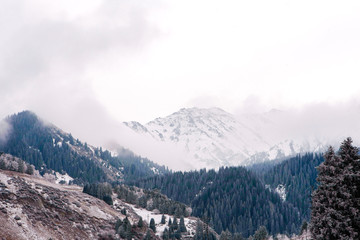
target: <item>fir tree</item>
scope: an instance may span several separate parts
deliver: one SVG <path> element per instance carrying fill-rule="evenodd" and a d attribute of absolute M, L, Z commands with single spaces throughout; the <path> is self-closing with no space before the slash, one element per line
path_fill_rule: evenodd
<path fill-rule="evenodd" d="M 151 230 L 148 230 L 144 238 L 144 240 L 151 240 L 152 238 L 150 231 Z"/>
<path fill-rule="evenodd" d="M 224 232 L 223 230 L 222 233 L 220 235 L 220 240 L 232 240 L 232 235 L 228 230 Z"/>
<path fill-rule="evenodd" d="M 196 230 L 194 238 L 196 240 L 202 240 L 204 238 L 203 229 L 203 225 L 198 219 L 197 221 Z"/>
<path fill-rule="evenodd" d="M 149 228 L 153 230 L 154 234 L 156 231 L 155 220 L 152 218 L 151 217 Z"/>
<path fill-rule="evenodd" d="M 318 168 L 319 173 L 317 180 L 319 185 L 312 195 L 312 209 L 310 230 L 314 239 L 324 240 L 327 239 L 359 239 L 360 235 L 360 201 L 359 190 L 360 186 L 359 157 L 359 149 L 351 145 L 353 141 L 349 138 L 342 143 L 338 154 L 335 154 L 334 150 L 331 146 L 324 155 L 325 161 Z"/>
<path fill-rule="evenodd" d="M 141 216 L 137 224 L 137 227 L 142 228 L 144 224 L 143 225 L 143 220 Z"/>
<path fill-rule="evenodd" d="M 128 238 L 132 236 L 132 231 L 131 233 L 132 228 L 131 224 L 127 217 L 126 217 L 119 228 L 118 227 L 118 232 L 121 237 L 124 238 L 128 239 Z"/>
<path fill-rule="evenodd" d="M 185 225 L 184 218 L 182 217 L 180 218 L 180 222 L 179 226 L 180 232 L 187 232 L 186 226 Z"/>
<path fill-rule="evenodd" d="M 111 196 L 109 195 L 105 195 L 103 198 L 104 201 L 109 205 L 113 205 L 113 201 Z"/>
<path fill-rule="evenodd" d="M 177 219 L 174 215 L 172 226 L 173 226 L 173 229 L 177 230 L 178 228 L 178 224 Z"/>
<path fill-rule="evenodd" d="M 166 222 L 166 220 L 165 215 L 162 215 L 161 222 L 161 224 L 165 224 Z"/>
<path fill-rule="evenodd" d="M 115 225 L 115 232 L 119 233 L 118 232 L 119 228 L 122 224 L 123 223 L 121 219 L 118 219 Z"/>
<path fill-rule="evenodd" d="M 4 160 L 2 159 L 0 159 L 0 169 L 6 170 L 6 164 Z"/>
<path fill-rule="evenodd" d="M 162 239 L 167 240 L 169 239 L 169 233 L 168 228 L 165 227 L 165 228 L 162 234 Z"/>
<path fill-rule="evenodd" d="M 241 233 L 235 233 L 233 236 L 233 240 L 245 240 L 245 239 L 242 235 Z"/>
<path fill-rule="evenodd" d="M 181 233 L 179 229 L 175 231 L 174 236 L 176 239 L 181 239 Z"/>
<path fill-rule="evenodd" d="M 25 172 L 24 171 L 24 162 L 22 160 L 18 160 L 18 167 L 17 171 L 21 173 Z"/>
<path fill-rule="evenodd" d="M 126 208 L 123 208 L 123 210 L 122 208 L 120 212 L 124 215 L 126 216 L 127 214 Z"/>
<path fill-rule="evenodd" d="M 305 221 L 303 221 L 303 223 L 301 227 L 300 234 L 300 235 L 304 233 L 302 232 L 306 232 L 308 228 L 308 223 Z"/>
<path fill-rule="evenodd" d="M 265 226 L 260 226 L 258 230 L 255 233 L 253 237 L 253 240 L 266 240 L 268 236 L 268 233 Z"/>
<path fill-rule="evenodd" d="M 34 170 L 32 166 L 30 164 L 26 164 L 26 173 L 30 175 L 33 175 L 34 174 Z"/>

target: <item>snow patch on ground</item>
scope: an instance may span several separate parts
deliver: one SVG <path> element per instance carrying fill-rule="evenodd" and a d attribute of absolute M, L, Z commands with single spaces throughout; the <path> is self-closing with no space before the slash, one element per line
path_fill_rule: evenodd
<path fill-rule="evenodd" d="M 280 197 L 282 200 L 283 201 L 287 200 L 286 199 L 286 189 L 284 185 L 280 184 L 276 187 L 275 191 Z"/>
<path fill-rule="evenodd" d="M 11 178 L 4 174 L 0 172 L 0 182 L 1 182 L 8 188 L 6 189 L 13 193 L 15 192 L 15 187 L 11 184 L 8 183 L 8 182 Z"/>
<path fill-rule="evenodd" d="M 155 222 L 156 226 L 156 235 L 160 237 L 162 234 L 165 228 L 168 228 L 168 222 L 170 217 L 173 222 L 173 217 L 172 215 L 156 213 L 152 211 L 150 211 L 146 209 L 140 208 L 134 205 L 126 203 L 126 205 L 127 205 L 133 209 L 137 215 L 141 216 L 143 220 L 144 221 L 148 224 L 150 224 L 150 220 L 153 218 Z M 189 218 L 184 218 L 184 222 L 189 236 L 193 236 L 195 233 L 195 231 L 197 219 L 192 217 L 187 217 Z M 162 215 L 164 215 L 166 220 L 165 224 L 161 224 Z M 177 219 L 178 225 L 180 222 L 180 218 Z"/>
<path fill-rule="evenodd" d="M 153 174 L 159 175 L 160 174 L 158 169 L 154 167 L 151 168 L 151 170 L 155 173 Z"/>
<path fill-rule="evenodd" d="M 60 172 L 55 172 L 55 176 L 56 178 L 55 182 L 59 184 L 61 181 L 65 181 L 66 184 L 69 184 L 69 182 L 75 180 L 66 173 L 64 175 L 59 173 Z"/>

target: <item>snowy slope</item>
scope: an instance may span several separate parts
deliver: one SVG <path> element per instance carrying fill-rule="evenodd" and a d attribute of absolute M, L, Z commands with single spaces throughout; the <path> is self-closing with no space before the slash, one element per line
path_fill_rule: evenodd
<path fill-rule="evenodd" d="M 173 215 L 163 214 L 157 213 L 153 211 L 149 211 L 143 208 L 138 207 L 132 204 L 126 203 L 126 205 L 133 209 L 137 215 L 141 216 L 144 221 L 149 225 L 150 225 L 150 220 L 153 218 L 155 222 L 156 226 L 156 235 L 160 237 L 163 232 L 164 232 L 165 228 L 169 228 L 168 223 L 169 219 L 173 220 L 174 216 Z M 189 237 L 193 237 L 196 231 L 196 226 L 198 219 L 199 218 L 191 217 L 187 217 L 183 219 L 187 230 L 187 231 L 188 232 L 183 234 Z M 166 220 L 165 224 L 161 224 L 161 219 L 163 215 L 165 216 Z M 179 218 L 177 218 L 178 224 L 179 222 Z"/>
<path fill-rule="evenodd" d="M 290 138 L 284 134 L 284 129 L 279 119 L 283 118 L 282 112 L 274 110 L 267 113 L 249 115 L 235 116 L 218 108 L 203 109 L 195 108 L 182 109 L 164 118 L 158 118 L 144 125 L 137 122 L 125 122 L 124 124 L 143 137 L 150 137 L 158 142 L 171 143 L 181 148 L 191 155 L 187 162 L 192 164 L 193 169 L 205 168 L 217 168 L 221 166 L 248 165 L 254 163 L 266 161 L 289 156 L 310 151 L 323 151 L 325 144 L 315 137 L 306 139 L 300 138 Z M 168 163 L 169 167 L 171 167 L 171 162 Z"/>

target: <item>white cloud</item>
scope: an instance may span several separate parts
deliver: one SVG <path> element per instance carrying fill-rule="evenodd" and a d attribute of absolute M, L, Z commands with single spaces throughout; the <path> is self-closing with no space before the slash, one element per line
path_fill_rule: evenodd
<path fill-rule="evenodd" d="M 3 143 L 7 140 L 8 136 L 11 132 L 11 126 L 7 123 L 8 122 L 4 120 L 0 120 L 0 144 Z"/>
<path fill-rule="evenodd" d="M 33 110 L 50 121 L 79 137 L 97 144 L 115 133 L 110 129 L 118 126 L 117 120 L 136 120 L 143 123 L 160 116 L 165 116 L 185 106 L 197 106 L 204 107 L 217 106 L 231 112 L 261 112 L 272 108 L 295 109 L 321 102 L 335 106 L 335 110 L 325 106 L 327 117 L 333 111 L 343 115 L 354 109 L 340 107 L 342 102 L 348 102 L 360 92 L 358 67 L 360 63 L 360 34 L 359 17 L 360 3 L 356 1 L 339 2 L 335 1 L 270 1 L 178 1 L 102 0 L 86 1 L 4 0 L 0 4 L 0 117 L 27 109 Z M 312 108 L 307 107 L 300 116 L 310 116 L 317 112 L 316 105 Z M 320 129 L 330 128 L 343 119 L 335 117 L 336 123 L 321 125 Z M 303 122 L 321 121 L 329 118 L 304 118 Z"/>

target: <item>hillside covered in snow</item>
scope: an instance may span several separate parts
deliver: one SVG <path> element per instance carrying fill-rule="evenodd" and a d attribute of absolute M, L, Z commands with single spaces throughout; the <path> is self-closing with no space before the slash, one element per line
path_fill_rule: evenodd
<path fill-rule="evenodd" d="M 223 166 L 236 166 L 241 165 L 245 166 L 257 163 L 293 156 L 299 153 L 323 151 L 328 144 L 328 140 L 321 137 L 310 134 L 306 137 L 302 137 L 299 133 L 295 133 L 292 126 L 287 126 L 285 123 L 289 116 L 283 112 L 275 110 L 262 114 L 251 114 L 235 116 L 219 108 L 202 109 L 198 108 L 184 108 L 164 118 L 158 118 L 145 124 L 133 121 L 123 123 L 128 127 L 142 137 L 164 144 L 164 149 L 172 149 L 166 146 L 171 145 L 180 149 L 185 153 L 183 159 L 184 163 L 189 169 L 210 168 L 217 168 Z M 179 168 L 169 160 L 169 167 Z"/>

